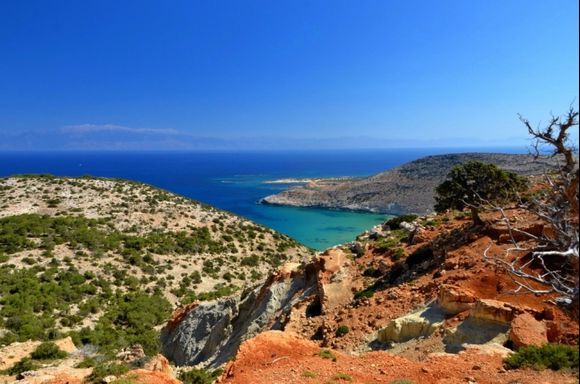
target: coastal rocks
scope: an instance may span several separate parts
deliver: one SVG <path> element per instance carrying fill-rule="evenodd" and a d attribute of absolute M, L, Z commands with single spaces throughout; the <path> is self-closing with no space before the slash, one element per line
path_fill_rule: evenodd
<path fill-rule="evenodd" d="M 523 313 L 516 316 L 511 323 L 511 329 L 509 334 L 509 338 L 517 348 L 528 346 L 539 346 L 548 343 L 547 330 L 546 325 L 541 321 L 536 320 L 530 313 Z"/>

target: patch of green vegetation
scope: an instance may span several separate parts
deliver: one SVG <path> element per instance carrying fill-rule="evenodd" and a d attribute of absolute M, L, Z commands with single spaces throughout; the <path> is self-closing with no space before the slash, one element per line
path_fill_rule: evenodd
<path fill-rule="evenodd" d="M 349 327 L 345 325 L 341 325 L 336 329 L 335 333 L 337 337 L 341 337 L 345 335 L 349 332 Z"/>
<path fill-rule="evenodd" d="M 185 384 L 211 384 L 223 373 L 223 369 L 219 369 L 211 371 L 206 369 L 194 369 L 196 368 L 190 370 L 181 372 L 178 378 Z"/>
<path fill-rule="evenodd" d="M 385 226 L 386 225 L 392 230 L 397 230 L 402 222 L 408 222 L 410 223 L 417 219 L 417 215 L 410 214 L 408 215 L 403 215 L 395 217 L 385 222 Z"/>
<path fill-rule="evenodd" d="M 376 291 L 374 288 L 374 287 L 371 286 L 360 291 L 357 291 L 354 295 L 354 300 L 356 301 L 360 300 L 364 298 L 369 298 L 373 297 Z"/>
<path fill-rule="evenodd" d="M 303 377 L 312 378 L 316 378 L 318 375 L 318 373 L 313 371 L 305 370 L 302 374 Z"/>
<path fill-rule="evenodd" d="M 95 287 L 87 283 L 85 278 L 73 269 L 59 271 L 54 266 L 43 271 L 38 267 L 27 269 L 13 269 L 3 265 L 0 269 L 0 314 L 4 319 L 4 327 L 10 331 L 0 339 L 0 343 L 8 344 L 14 341 L 37 340 L 48 340 L 55 335 L 56 319 L 67 317 L 68 310 L 71 305 L 80 303 L 83 299 L 95 294 Z"/>
<path fill-rule="evenodd" d="M 389 384 L 414 384 L 416 383 L 412 380 L 408 379 L 395 379 L 397 380 L 390 381 Z"/>
<path fill-rule="evenodd" d="M 22 359 L 15 364 L 11 367 L 0 372 L 0 374 L 4 374 L 12 376 L 17 376 L 24 372 L 38 370 L 40 366 L 27 357 Z"/>
<path fill-rule="evenodd" d="M 514 369 L 528 367 L 540 370 L 549 368 L 556 371 L 563 369 L 579 369 L 579 351 L 577 346 L 572 346 L 560 344 L 546 344 L 540 347 L 532 346 L 521 348 L 516 352 L 510 355 L 503 360 L 507 369 Z"/>
<path fill-rule="evenodd" d="M 337 357 L 330 350 L 326 349 L 321 349 L 316 355 L 323 358 L 332 360 L 333 362 L 337 361 Z"/>
<path fill-rule="evenodd" d="M 397 261 L 401 259 L 401 258 L 405 256 L 405 252 L 404 249 L 400 248 L 398 248 L 393 252 L 392 257 L 392 259 L 395 261 Z"/>
<path fill-rule="evenodd" d="M 344 373 L 338 373 L 332 376 L 333 381 L 334 380 L 345 381 L 351 382 L 353 380 L 352 376 L 349 375 Z"/>
<path fill-rule="evenodd" d="M 97 364 L 93 369 L 92 373 L 87 377 L 87 381 L 95 383 L 101 383 L 105 377 L 110 376 L 119 376 L 124 374 L 128 372 L 130 368 L 126 364 L 112 363 L 105 363 Z"/>
<path fill-rule="evenodd" d="M 84 328 L 79 331 L 71 332 L 71 335 L 77 344 L 91 344 L 100 348 L 100 352 L 111 357 L 117 350 L 139 343 L 143 348 L 147 356 L 151 356 L 159 352 L 158 332 L 153 328 L 164 322 L 171 312 L 171 305 L 165 298 L 157 294 L 150 295 L 140 292 L 123 295 L 121 294 L 113 297 L 104 315 L 100 317 L 93 329 Z"/>
<path fill-rule="evenodd" d="M 40 360 L 61 359 L 67 356 L 68 354 L 60 349 L 55 343 L 51 342 L 43 342 L 31 353 L 31 359 Z"/>
<path fill-rule="evenodd" d="M 93 357 L 86 357 L 80 362 L 78 363 L 73 367 L 78 368 L 88 368 L 95 367 L 97 364 L 97 360 Z"/>

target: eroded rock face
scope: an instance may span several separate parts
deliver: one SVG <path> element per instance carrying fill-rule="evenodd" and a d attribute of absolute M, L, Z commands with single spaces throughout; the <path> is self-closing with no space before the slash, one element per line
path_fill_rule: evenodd
<path fill-rule="evenodd" d="M 444 318 L 444 314 L 437 305 L 433 305 L 421 310 L 393 320 L 384 328 L 379 331 L 377 339 L 381 342 L 387 343 L 392 342 L 403 342 L 420 337 L 428 336 L 443 325 Z"/>
<path fill-rule="evenodd" d="M 263 331 L 274 330 L 283 330 L 296 316 L 297 309 L 314 302 L 320 303 L 320 313 L 328 313 L 352 301 L 353 295 L 351 286 L 350 261 L 342 250 L 335 249 L 318 256 L 316 260 L 306 265 L 292 264 L 285 264 L 265 281 L 263 285 L 249 288 L 236 295 L 210 302 L 192 304 L 183 309 L 176 311 L 174 317 L 161 332 L 162 353 L 177 365 L 194 365 L 203 363 L 213 367 L 219 366 L 235 355 L 241 343 Z"/>
<path fill-rule="evenodd" d="M 318 273 L 318 287 L 321 298 L 322 312 L 327 313 L 331 312 L 337 308 L 349 303 L 353 301 L 353 294 L 351 289 L 352 281 L 352 277 L 348 269 L 350 262 L 344 252 L 339 249 L 331 249 L 318 257 L 320 267 Z"/>
<path fill-rule="evenodd" d="M 316 274 L 308 268 L 300 269 L 289 269 L 287 265 L 273 275 L 261 286 L 249 288 L 236 295 L 210 302 L 204 302 L 190 308 L 187 313 L 179 313 L 179 322 L 170 322 L 161 332 L 162 353 L 177 365 L 193 365 L 205 363 L 212 367 L 219 366 L 235 355 L 240 344 L 245 340 L 265 330 L 275 330 L 282 329 L 294 305 L 316 293 Z"/>

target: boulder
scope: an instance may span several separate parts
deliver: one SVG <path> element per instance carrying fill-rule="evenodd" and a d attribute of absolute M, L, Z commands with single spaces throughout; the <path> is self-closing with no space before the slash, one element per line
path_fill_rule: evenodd
<path fill-rule="evenodd" d="M 530 313 L 523 313 L 516 316 L 511 323 L 511 329 L 509 333 L 509 340 L 511 340 L 517 348 L 528 346 L 539 346 L 548 343 L 547 328 L 545 324 L 541 321 L 536 320 Z"/>

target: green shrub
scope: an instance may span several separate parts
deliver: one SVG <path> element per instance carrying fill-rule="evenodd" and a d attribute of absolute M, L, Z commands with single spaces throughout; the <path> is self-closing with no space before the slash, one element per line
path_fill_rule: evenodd
<path fill-rule="evenodd" d="M 501 204 L 514 199 L 519 191 L 523 191 L 527 186 L 527 180 L 517 174 L 503 170 L 494 165 L 477 161 L 469 161 L 463 164 L 455 166 L 448 174 L 446 180 L 435 188 L 435 209 L 438 213 L 450 209 L 463 210 L 466 206 L 470 208 L 473 221 L 477 224 L 482 222 L 479 216 L 479 211 L 485 202 Z"/>
<path fill-rule="evenodd" d="M 350 382 L 353 380 L 351 376 L 347 374 L 343 373 L 338 373 L 334 375 L 333 374 L 332 379 L 335 380 L 346 381 Z"/>
<path fill-rule="evenodd" d="M 93 369 L 92 373 L 87 377 L 87 381 L 92 382 L 101 382 L 104 377 L 109 376 L 119 376 L 129 371 L 129 367 L 125 364 L 111 363 L 103 363 L 96 365 Z"/>
<path fill-rule="evenodd" d="M 188 371 L 184 371 L 179 375 L 179 379 L 185 384 L 211 384 L 217 378 L 222 374 L 223 370 L 220 369 L 212 371 L 204 369 L 195 369 L 195 368 Z"/>
<path fill-rule="evenodd" d="M 370 298 L 374 296 L 375 290 L 373 287 L 370 287 L 363 290 L 359 291 L 355 293 L 354 298 L 355 300 L 359 300 L 365 298 Z"/>
<path fill-rule="evenodd" d="M 316 378 L 318 375 L 318 373 L 313 371 L 305 370 L 302 375 L 303 377 L 312 378 Z"/>
<path fill-rule="evenodd" d="M 327 349 L 321 349 L 316 355 L 323 358 L 332 360 L 334 363 L 337 359 L 336 355 L 333 354 L 332 351 L 331 351 Z"/>
<path fill-rule="evenodd" d="M 415 382 L 411 380 L 407 379 L 395 379 L 397 380 L 390 381 L 389 384 L 415 384 Z"/>
<path fill-rule="evenodd" d="M 405 254 L 404 250 L 401 248 L 397 248 L 394 252 L 392 256 L 392 259 L 395 261 L 397 261 L 401 259 Z"/>
<path fill-rule="evenodd" d="M 40 368 L 40 366 L 33 362 L 32 359 L 28 358 L 23 358 L 10 368 L 3 372 L 7 374 L 13 376 L 19 375 L 24 372 L 36 370 Z"/>
<path fill-rule="evenodd" d="M 80 362 L 78 363 L 73 367 L 78 368 L 89 368 L 93 367 L 97 365 L 97 362 L 95 358 L 91 357 L 86 357 Z"/>
<path fill-rule="evenodd" d="M 337 337 L 341 337 L 345 335 L 349 332 L 349 327 L 345 325 L 342 325 L 338 327 L 335 333 Z"/>
<path fill-rule="evenodd" d="M 507 369 L 515 369 L 525 367 L 531 367 L 537 369 L 544 369 L 548 368 L 553 370 L 557 370 L 573 368 L 578 369 L 579 365 L 579 352 L 577 346 L 571 346 L 560 344 L 546 344 L 540 347 L 532 346 L 521 348 L 516 352 L 508 356 L 504 361 Z"/>
<path fill-rule="evenodd" d="M 399 229 L 400 224 L 403 222 L 412 222 L 417 219 L 417 215 L 410 214 L 408 215 L 403 215 L 395 217 L 389 220 L 385 223 L 391 230 L 394 230 Z"/>
<path fill-rule="evenodd" d="M 51 342 L 43 342 L 33 351 L 31 355 L 32 359 L 39 360 L 57 359 L 61 359 L 67 356 L 68 354 L 60 349 L 55 343 Z"/>

